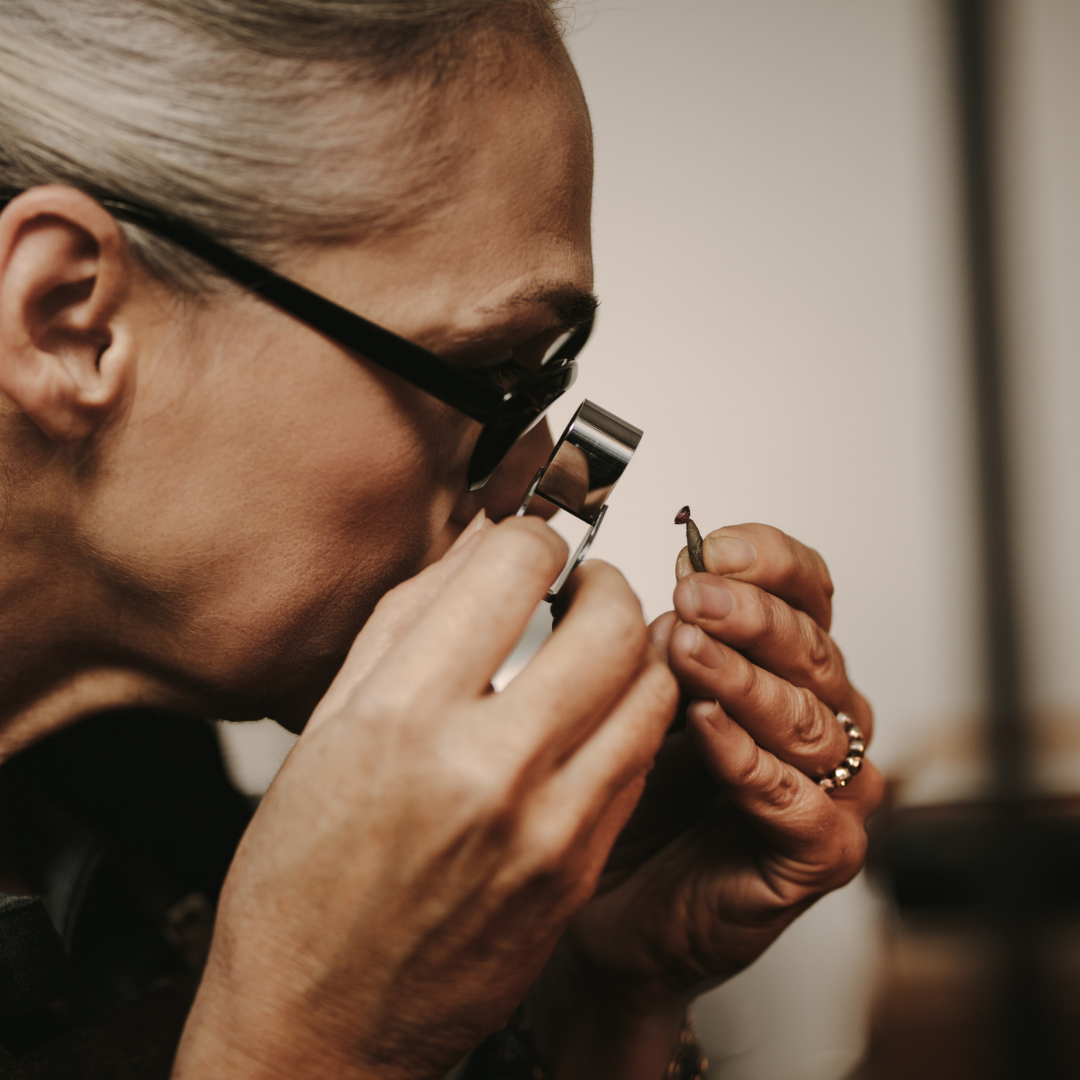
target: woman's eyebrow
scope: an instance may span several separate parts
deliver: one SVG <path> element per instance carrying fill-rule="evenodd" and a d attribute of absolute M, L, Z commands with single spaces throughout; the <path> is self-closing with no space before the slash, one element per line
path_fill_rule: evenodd
<path fill-rule="evenodd" d="M 555 285 L 544 285 L 520 291 L 498 305 L 495 310 L 504 310 L 525 306 L 545 305 L 552 310 L 560 324 L 570 327 L 577 326 L 593 318 L 599 304 L 599 298 L 591 291 L 572 284 L 557 284 Z"/>

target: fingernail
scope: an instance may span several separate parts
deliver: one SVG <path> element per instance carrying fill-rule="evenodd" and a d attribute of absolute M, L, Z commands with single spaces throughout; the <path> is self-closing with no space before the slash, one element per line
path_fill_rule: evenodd
<path fill-rule="evenodd" d="M 709 647 L 711 641 L 699 627 L 694 626 L 694 642 L 689 651 L 689 658 L 700 661 L 703 655 Z"/>
<path fill-rule="evenodd" d="M 694 572 L 689 556 L 687 547 L 683 547 L 677 557 L 675 572 L 677 581 L 680 581 Z"/>
<path fill-rule="evenodd" d="M 706 537 L 703 546 L 704 558 L 711 572 L 720 575 L 745 571 L 753 565 L 757 557 L 756 550 L 752 544 L 740 538 L 714 534 Z"/>
<path fill-rule="evenodd" d="M 732 730 L 733 722 L 720 707 L 718 701 L 695 700 L 690 703 L 687 709 L 687 716 L 689 720 L 706 723 L 719 734 L 724 735 Z"/>
<path fill-rule="evenodd" d="M 702 618 L 713 620 L 722 620 L 731 614 L 735 606 L 734 595 L 723 585 L 718 583 L 714 584 L 698 578 L 691 578 L 689 582 L 695 611 Z"/>
<path fill-rule="evenodd" d="M 471 521 L 463 530 L 448 550 L 447 554 L 454 552 L 464 545 L 472 536 L 481 531 L 486 523 L 486 515 L 485 511 L 482 507 Z"/>

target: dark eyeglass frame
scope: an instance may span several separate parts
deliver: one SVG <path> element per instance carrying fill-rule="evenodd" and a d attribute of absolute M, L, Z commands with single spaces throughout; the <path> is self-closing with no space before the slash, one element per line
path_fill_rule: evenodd
<path fill-rule="evenodd" d="M 195 255 L 229 279 L 252 291 L 341 347 L 381 367 L 483 424 L 468 467 L 466 480 L 470 491 L 480 490 L 515 443 L 543 417 L 550 405 L 569 389 L 577 377 L 577 355 L 587 342 L 593 327 L 592 319 L 575 328 L 538 370 L 518 380 L 504 391 L 450 364 L 428 350 L 376 324 L 222 244 L 176 217 L 119 199 L 102 198 L 98 201 L 117 219 L 142 227 Z M 0 197 L 0 212 L 12 199 Z"/>

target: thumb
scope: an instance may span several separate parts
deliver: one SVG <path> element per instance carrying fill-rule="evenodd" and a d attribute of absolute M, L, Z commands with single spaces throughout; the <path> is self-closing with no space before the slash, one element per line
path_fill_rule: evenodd
<path fill-rule="evenodd" d="M 356 639 L 342 667 L 306 725 L 305 733 L 316 729 L 329 717 L 341 709 L 357 686 L 372 673 L 397 642 L 407 633 L 458 573 L 485 532 L 493 526 L 482 508 L 443 557 L 413 577 L 403 582 L 384 595 Z"/>

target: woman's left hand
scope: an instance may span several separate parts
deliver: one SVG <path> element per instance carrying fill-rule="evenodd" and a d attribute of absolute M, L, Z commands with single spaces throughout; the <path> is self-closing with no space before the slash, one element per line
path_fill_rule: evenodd
<path fill-rule="evenodd" d="M 862 866 L 866 845 L 865 823 L 881 801 L 882 780 L 870 763 L 845 788 L 827 793 L 814 780 L 839 764 L 847 753 L 847 738 L 835 713 L 846 712 L 870 739 L 872 709 L 848 680 L 842 655 L 830 636 L 832 583 L 820 555 L 769 526 L 745 525 L 716 531 L 705 538 L 704 559 L 711 574 L 692 573 L 684 551 L 680 558 L 674 610 L 656 620 L 650 632 L 689 696 L 685 730 L 669 734 L 635 813 L 616 845 L 594 897 L 575 919 L 529 999 L 537 1034 L 558 1079 L 580 1076 L 660 1077 L 688 1001 L 752 963 L 792 920 L 823 894 L 848 882 Z"/>

